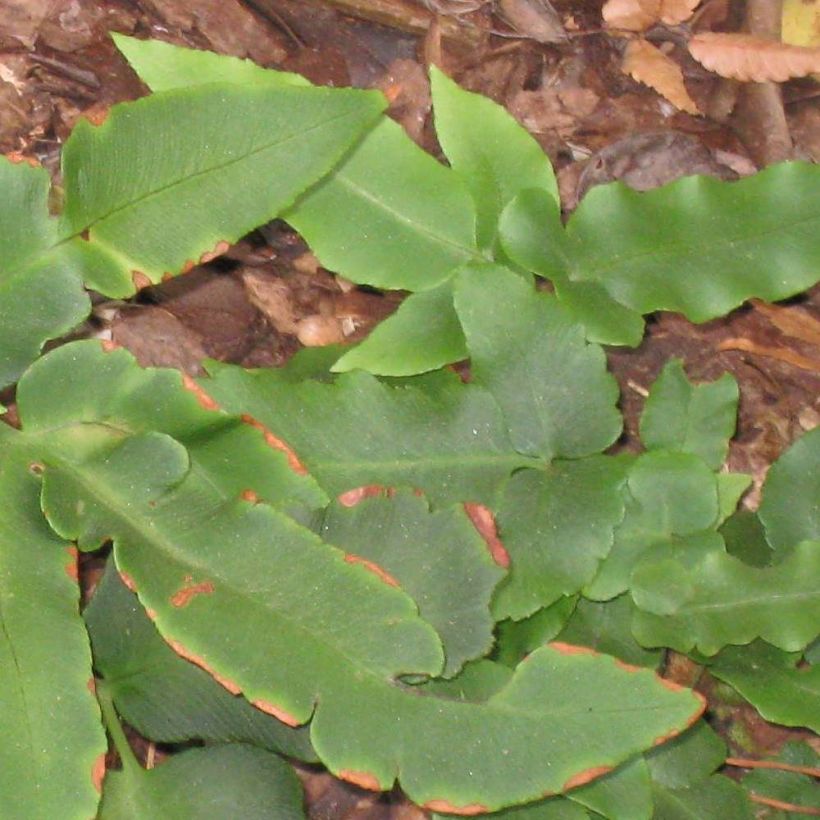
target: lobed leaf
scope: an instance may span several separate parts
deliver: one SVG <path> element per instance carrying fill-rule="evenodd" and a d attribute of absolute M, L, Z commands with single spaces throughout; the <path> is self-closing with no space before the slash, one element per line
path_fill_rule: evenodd
<path fill-rule="evenodd" d="M 299 384 L 286 383 L 274 372 L 250 372 L 224 365 L 210 365 L 212 378 L 200 383 L 229 411 L 250 413 L 288 444 L 331 496 L 366 485 L 409 486 L 423 490 L 434 505 L 473 500 L 494 508 L 500 487 L 513 470 L 530 462 L 513 450 L 497 405 L 486 391 L 473 385 L 464 386 L 452 373 L 441 373 L 395 385 L 384 383 L 361 371 L 342 375 L 332 384 L 309 381 Z"/>
<path fill-rule="evenodd" d="M 48 213 L 49 177 L 47 171 L 0 156 L 0 189 L 4 194 L 0 201 L 0 388 L 16 380 L 28 364 L 36 358 L 45 341 L 67 332 L 82 321 L 90 310 L 90 303 L 83 289 L 78 265 L 67 248 L 57 245 L 56 221 Z"/>
<path fill-rule="evenodd" d="M 207 469 L 166 433 L 149 431 L 130 436 L 108 423 L 105 413 L 95 415 L 91 397 L 72 420 L 62 417 L 57 428 L 40 428 L 23 435 L 40 449 L 44 466 L 44 506 L 53 529 L 86 545 L 104 535 L 113 539 L 115 561 L 167 641 L 182 655 L 206 669 L 231 691 L 243 691 L 255 706 L 294 725 L 312 718 L 311 739 L 320 758 L 337 774 L 371 788 L 389 788 L 397 777 L 410 797 L 432 809 L 489 810 L 575 786 L 685 727 L 703 708 L 695 694 L 662 684 L 649 672 L 626 669 L 609 659 L 559 644 L 537 650 L 487 702 L 477 704 L 422 694 L 400 683 L 401 675 L 437 675 L 444 661 L 436 632 L 418 616 L 412 599 L 268 505 L 236 501 L 214 482 Z M 55 403 L 47 370 L 65 368 L 66 359 L 54 355 L 37 364 L 38 381 L 20 383 L 30 408 L 39 399 Z M 567 734 L 596 737 L 596 744 L 581 748 L 565 744 Z M 477 739 L 490 733 L 501 753 L 488 755 Z M 81 357 L 90 347 L 74 345 Z M 429 745 L 417 744 L 422 730 Z M 57 481 L 59 494 L 48 491 Z M 533 745 L 543 753 L 533 758 Z"/>
<path fill-rule="evenodd" d="M 640 422 L 640 435 L 642 443 L 650 450 L 667 450 L 691 453 L 700 457 L 713 470 L 719 469 L 726 457 L 729 441 L 735 430 L 739 392 L 736 381 L 728 372 L 712 383 L 695 385 L 687 379 L 681 359 L 671 359 L 665 366 L 651 388 Z"/>
<path fill-rule="evenodd" d="M 797 666 L 801 656 L 782 652 L 758 640 L 746 647 L 725 647 L 709 666 L 709 672 L 728 683 L 753 705 L 766 720 L 788 726 L 805 726 L 816 732 L 820 731 L 820 666 L 812 665 Z"/>
<path fill-rule="evenodd" d="M 509 619 L 501 621 L 497 625 L 495 646 L 493 656 L 497 662 L 511 667 L 515 666 L 534 650 L 555 638 L 562 630 L 570 618 L 578 602 L 578 596 L 561 597 L 552 604 L 539 610 L 529 617 L 516 621 Z M 585 645 L 583 641 L 565 641 L 579 645 Z"/>
<path fill-rule="evenodd" d="M 475 209 L 469 194 L 455 173 L 439 163 L 415 144 L 395 122 L 385 119 L 380 122 L 327 178 L 304 195 L 284 217 L 306 240 L 325 266 L 358 283 L 393 289 L 428 290 L 441 284 L 461 265 L 479 257 L 475 237 Z"/>
<path fill-rule="evenodd" d="M 506 484 L 498 515 L 501 536 L 512 563 L 510 574 L 498 588 L 493 605 L 495 619 L 511 618 L 519 620 L 565 596 L 575 594 L 595 576 L 600 562 L 609 553 L 613 540 L 613 530 L 623 517 L 624 505 L 622 489 L 629 464 L 623 459 L 594 456 L 577 461 L 555 461 L 543 470 L 520 470 Z"/>
<path fill-rule="evenodd" d="M 649 770 L 642 756 L 624 764 L 619 768 L 588 784 L 570 792 L 570 799 L 596 812 L 601 816 L 615 820 L 627 817 L 636 820 L 650 820 L 653 816 L 653 803 Z"/>
<path fill-rule="evenodd" d="M 779 565 L 761 568 L 748 566 L 713 544 L 685 565 L 678 559 L 663 557 L 644 559 L 633 573 L 631 585 L 633 599 L 639 608 L 633 626 L 635 637 L 646 646 L 667 646 L 686 652 L 694 649 L 711 656 L 727 644 L 746 644 L 759 637 L 786 651 L 796 651 L 804 648 L 817 636 L 820 623 L 820 590 L 816 582 L 820 574 L 820 542 L 803 541 Z"/>
<path fill-rule="evenodd" d="M 594 600 L 609 600 L 629 589 L 633 569 L 643 556 L 651 554 L 674 538 L 686 538 L 716 525 L 719 507 L 715 476 L 699 458 L 691 454 L 654 451 L 639 456 L 630 469 L 627 481 L 627 494 L 623 521 L 615 531 L 612 548 L 600 565 L 598 573 L 583 590 L 585 596 Z"/>
<path fill-rule="evenodd" d="M 770 812 L 768 816 L 774 820 L 787 820 L 796 816 L 817 814 L 817 785 L 815 777 L 789 770 L 774 768 L 759 768 L 751 771 L 742 779 L 742 786 L 748 793 L 784 803 L 795 808 L 790 811 L 784 807 L 776 813 Z M 807 740 L 803 742 L 793 741 L 786 743 L 775 759 L 766 761 L 775 765 L 782 764 L 817 770 L 820 766 L 820 757 Z"/>
<path fill-rule="evenodd" d="M 4 513 L 0 522 L 0 734 L 4 739 L 0 755 L 0 815 L 7 817 L 33 817 L 88 818 L 96 813 L 106 742 L 92 688 L 93 679 L 88 641 L 79 613 L 76 551 L 49 530 L 39 511 L 39 457 L 20 434 L 5 425 L 0 425 L 2 452 L 0 463 L 0 497 Z"/>
<path fill-rule="evenodd" d="M 621 417 L 616 407 L 618 389 L 614 378 L 607 372 L 604 353 L 599 347 L 587 344 L 582 331 L 555 299 L 547 294 L 537 293 L 532 286 L 510 270 L 499 266 L 484 265 L 464 268 L 459 272 L 456 288 L 455 306 L 466 336 L 471 358 L 473 381 L 491 392 L 501 408 L 514 446 L 522 453 L 547 459 L 558 456 L 573 458 L 595 453 L 609 446 L 620 435 Z"/>
<path fill-rule="evenodd" d="M 100 815 L 100 820 L 138 820 L 149 817 L 185 818 L 189 820 L 205 820 L 216 817 L 274 817 L 278 820 L 304 820 L 302 787 L 290 765 L 272 753 L 245 744 L 226 744 L 188 750 L 174 755 L 157 767 L 147 771 L 135 766 L 107 773 Z"/>
<path fill-rule="evenodd" d="M 241 85 L 281 85 L 306 87 L 311 85 L 307 80 L 298 74 L 262 68 L 250 60 L 190 48 L 186 48 L 159 40 L 142 40 L 112 31 L 111 36 L 116 46 L 143 82 L 154 92 L 214 83 L 230 82 Z"/>
<path fill-rule="evenodd" d="M 470 190 L 476 207 L 478 245 L 483 248 L 493 248 L 499 218 L 505 206 L 520 190 L 538 186 L 559 202 L 557 183 L 550 161 L 536 141 L 504 108 L 485 97 L 465 91 L 434 65 L 429 68 L 437 137 L 453 169 Z"/>
<path fill-rule="evenodd" d="M 468 357 L 463 332 L 453 305 L 453 284 L 451 279 L 432 289 L 411 294 L 401 304 L 397 312 L 377 325 L 364 341 L 343 355 L 333 367 L 334 372 L 345 372 L 359 368 L 378 375 L 404 376 L 422 373 Z"/>
<path fill-rule="evenodd" d="M 489 602 L 494 588 L 505 573 L 494 561 L 486 545 L 461 507 L 453 507 L 431 512 L 426 501 L 409 491 L 401 491 L 394 495 L 364 498 L 351 508 L 336 502 L 325 511 L 318 531 L 324 540 L 343 549 L 347 554 L 372 562 L 397 582 L 417 602 L 420 615 L 435 628 L 442 642 L 445 658 L 444 677 L 453 677 L 466 661 L 485 655 L 491 648 L 494 622 L 490 616 Z"/>
<path fill-rule="evenodd" d="M 820 540 L 820 437 L 820 427 L 802 435 L 772 466 L 767 475 L 763 490 L 763 498 L 758 513 L 765 530 L 767 540 L 777 555 L 787 554 L 792 547 L 802 540 Z"/>
<path fill-rule="evenodd" d="M 120 715 L 143 736 L 155 742 L 176 743 L 192 740 L 247 743 L 303 760 L 315 761 L 316 757 L 310 745 L 307 729 L 289 727 L 253 706 L 242 697 L 230 693 L 203 670 L 177 655 L 159 634 L 133 593 L 126 588 L 111 562 L 83 615 L 92 641 L 95 668 L 101 673 Z"/>
<path fill-rule="evenodd" d="M 63 149 L 63 172 L 66 197 L 61 237 L 82 236 L 97 256 L 106 259 L 103 276 L 86 273 L 86 282 L 112 297 L 133 294 L 135 272 L 156 283 L 167 273 L 175 273 L 218 251 L 287 208 L 303 190 L 325 175 L 375 121 L 384 105 L 381 96 L 370 92 L 225 83 L 174 89 L 112 108 L 107 120 L 98 128 L 81 119 Z M 179 131 L 179 121 L 187 123 L 183 134 Z"/>

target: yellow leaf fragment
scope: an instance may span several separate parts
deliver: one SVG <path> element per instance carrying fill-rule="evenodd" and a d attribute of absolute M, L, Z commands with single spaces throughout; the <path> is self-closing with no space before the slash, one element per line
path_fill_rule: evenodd
<path fill-rule="evenodd" d="M 811 47 L 820 47 L 820 2 L 816 0 L 784 0 L 782 16 L 781 38 L 783 42 L 798 46 Z"/>
<path fill-rule="evenodd" d="M 663 96 L 679 109 L 695 115 L 701 113 L 686 89 L 680 67 L 656 47 L 644 39 L 630 41 L 625 51 L 622 70 L 638 81 L 652 88 Z"/>
<path fill-rule="evenodd" d="M 607 0 L 602 9 L 603 18 L 608 27 L 624 29 L 632 31 L 643 31 L 655 24 L 661 22 L 670 25 L 675 25 L 688 19 L 701 0 Z"/>
<path fill-rule="evenodd" d="M 805 48 L 751 35 L 705 32 L 692 37 L 688 45 L 691 56 L 708 69 L 724 77 L 747 82 L 782 82 L 791 78 L 801 77 L 820 71 L 820 48 Z"/>

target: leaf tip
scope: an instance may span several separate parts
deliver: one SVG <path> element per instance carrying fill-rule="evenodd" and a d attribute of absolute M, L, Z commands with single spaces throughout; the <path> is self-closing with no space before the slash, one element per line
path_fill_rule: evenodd
<path fill-rule="evenodd" d="M 360 565 L 387 584 L 396 588 L 400 588 L 398 581 L 389 573 L 383 568 L 374 562 L 354 554 L 348 553 L 343 556 L 346 563 Z"/>
<path fill-rule="evenodd" d="M 4 155 L 12 164 L 19 164 L 24 163 L 33 168 L 41 168 L 41 163 L 34 157 L 28 156 L 20 151 L 12 151 Z"/>
<path fill-rule="evenodd" d="M 558 641 L 553 641 L 547 645 L 562 654 L 567 655 L 588 655 L 597 656 L 599 653 L 589 647 L 576 645 Z"/>
<path fill-rule="evenodd" d="M 345 769 L 336 773 L 339 778 L 367 790 L 374 791 L 382 791 L 384 788 L 376 776 L 368 772 Z"/>
<path fill-rule="evenodd" d="M 211 411 L 216 411 L 220 410 L 220 406 L 192 377 L 187 374 L 182 374 L 182 384 L 185 389 L 194 394 L 198 402 L 203 409 Z"/>
<path fill-rule="evenodd" d="M 100 794 L 102 794 L 103 782 L 106 772 L 106 757 L 105 753 L 99 754 L 92 765 L 91 777 L 92 783 L 96 791 Z"/>
<path fill-rule="evenodd" d="M 267 427 L 252 416 L 248 414 L 242 414 L 240 418 L 242 422 L 262 432 L 265 442 L 271 447 L 282 452 L 286 456 L 288 464 L 293 471 L 300 475 L 308 475 L 308 470 L 299 459 L 297 455 L 290 447 L 290 446 L 273 434 Z"/>
<path fill-rule="evenodd" d="M 64 567 L 66 573 L 71 580 L 76 583 L 79 581 L 78 564 L 79 554 L 76 546 L 68 546 L 65 550 L 69 557 L 68 561 Z"/>

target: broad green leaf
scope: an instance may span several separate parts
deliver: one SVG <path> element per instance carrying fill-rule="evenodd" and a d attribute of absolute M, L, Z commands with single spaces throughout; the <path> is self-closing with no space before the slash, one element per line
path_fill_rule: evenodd
<path fill-rule="evenodd" d="M 641 314 L 617 302 L 600 283 L 587 280 L 583 281 L 570 279 L 571 263 L 571 251 L 566 238 L 558 204 L 547 191 L 537 188 L 529 188 L 519 192 L 503 211 L 499 224 L 499 234 L 504 252 L 519 266 L 551 280 L 559 300 L 577 322 L 584 326 L 587 340 L 603 344 L 637 346 L 643 337 L 644 323 Z"/>
<path fill-rule="evenodd" d="M 631 627 L 634 610 L 634 605 L 626 594 L 612 600 L 602 603 L 581 599 L 562 631 L 558 634 L 557 639 L 568 643 L 590 647 L 600 652 L 611 655 L 627 663 L 648 668 L 658 668 L 663 654 L 660 650 L 649 650 L 638 644 L 632 635 Z"/>
<path fill-rule="evenodd" d="M 550 161 L 536 141 L 504 108 L 485 97 L 463 90 L 434 65 L 429 68 L 437 137 L 453 169 L 464 181 L 473 196 L 477 213 L 477 234 L 480 247 L 492 247 L 499 218 L 503 209 L 523 188 L 539 187 L 552 196 L 555 202 L 559 201 L 557 183 Z"/>
<path fill-rule="evenodd" d="M 718 470 L 725 460 L 729 441 L 735 430 L 738 398 L 739 394 L 736 380 L 728 372 L 712 383 L 694 384 L 688 380 L 681 359 L 671 359 L 665 366 L 651 388 L 640 422 L 640 435 L 642 443 L 650 450 L 664 449 L 698 455 L 711 469 Z"/>
<path fill-rule="evenodd" d="M 92 643 L 95 667 L 103 676 L 120 715 L 143 736 L 155 742 L 174 743 L 197 739 L 214 742 L 245 742 L 300 759 L 312 761 L 316 759 L 305 729 L 291 728 L 249 704 L 243 697 L 231 694 L 203 670 L 178 656 L 161 637 L 132 592 L 125 587 L 111 563 L 84 614 Z"/>
<path fill-rule="evenodd" d="M 324 506 L 329 500 L 312 478 L 294 471 L 286 454 L 269 443 L 265 432 L 251 416 L 231 416 L 223 412 L 190 381 L 185 381 L 176 370 L 140 369 L 126 350 L 105 352 L 96 341 L 86 341 L 64 346 L 50 353 L 47 361 L 33 365 L 18 389 L 17 399 L 29 432 L 51 429 L 80 418 L 104 418 L 112 433 L 127 434 L 154 431 L 167 434 L 186 445 L 193 460 L 227 496 L 238 497 L 249 490 L 262 500 L 282 508 L 295 504 L 316 508 Z M 232 463 L 231 470 L 225 469 L 226 463 Z"/>
<path fill-rule="evenodd" d="M 100 820 L 142 820 L 161 817 L 170 820 L 212 820 L 216 818 L 275 818 L 279 820 L 301 820 L 305 818 L 301 785 L 289 764 L 270 752 L 244 744 L 225 744 L 192 749 L 177 754 L 149 771 L 134 766 L 118 771 L 111 771 L 106 775 Z"/>
<path fill-rule="evenodd" d="M 510 270 L 499 266 L 484 265 L 463 268 L 458 275 L 455 303 L 471 355 L 473 380 L 491 391 L 502 410 L 514 445 L 520 452 L 548 459 L 558 456 L 572 458 L 596 453 L 610 445 L 621 432 L 621 417 L 615 405 L 618 394 L 617 383 L 608 372 L 603 351 L 597 346 L 587 344 L 581 329 L 551 295 L 540 293 Z"/>
<path fill-rule="evenodd" d="M 603 816 L 612 820 L 627 818 L 631 820 L 649 820 L 653 815 L 653 803 L 649 770 L 644 759 L 641 757 L 629 762 L 589 784 L 570 792 L 570 799 L 585 806 Z"/>
<path fill-rule="evenodd" d="M 66 197 L 61 229 L 63 238 L 76 237 L 74 245 L 87 244 L 97 257 L 106 259 L 101 271 L 87 270 L 86 282 L 110 296 L 128 296 L 136 290 L 132 278 L 136 271 L 156 283 L 167 273 L 176 273 L 279 214 L 332 167 L 376 120 L 385 102 L 378 94 L 358 91 L 252 85 L 242 86 L 226 83 L 171 90 L 113 107 L 106 121 L 98 128 L 81 119 L 63 149 L 63 172 Z"/>
<path fill-rule="evenodd" d="M 78 267 L 68 250 L 56 244 L 56 221 L 48 213 L 49 175 L 43 168 L 31 168 L 27 163 L 16 164 L 5 157 L 0 156 L 0 237 L 0 388 L 14 382 L 27 365 L 36 358 L 44 342 L 67 332 L 84 319 L 90 308 L 90 303 L 83 289 Z"/>
<path fill-rule="evenodd" d="M 726 744 L 716 733 L 705 720 L 701 720 L 685 732 L 663 745 L 646 753 L 645 757 L 654 784 L 670 789 L 682 789 L 704 780 L 721 766 L 726 758 Z"/>
<path fill-rule="evenodd" d="M 297 74 L 265 69 L 248 60 L 179 46 L 158 40 L 142 40 L 112 32 L 112 37 L 117 47 L 143 82 L 155 92 L 216 82 L 229 82 L 242 85 L 275 85 L 310 86 L 309 81 Z"/>
<path fill-rule="evenodd" d="M 734 781 L 722 775 L 713 775 L 689 787 L 678 789 L 668 789 L 653 785 L 652 792 L 655 809 L 653 816 L 657 820 L 702 820 L 707 817 L 719 817 L 723 820 L 753 820 L 756 816 L 752 805 L 742 788 Z"/>
<path fill-rule="evenodd" d="M 578 600 L 577 596 L 561 597 L 549 606 L 542 609 L 527 618 L 517 621 L 508 619 L 500 622 L 497 626 L 497 639 L 493 657 L 500 663 L 514 667 L 536 648 L 554 639 L 561 631 L 574 611 Z M 577 643 L 583 646 L 583 641 Z"/>
<path fill-rule="evenodd" d="M 686 177 L 642 194 L 619 182 L 593 187 L 567 223 L 567 242 L 572 265 L 571 279 L 600 281 L 616 300 L 643 314 L 663 309 L 681 312 L 693 321 L 702 322 L 725 314 L 752 296 L 775 302 L 799 292 L 816 283 L 820 252 L 816 239 L 820 217 L 820 168 L 807 163 L 794 162 L 778 164 L 736 182 L 726 182 L 703 176 Z"/>
<path fill-rule="evenodd" d="M 251 414 L 293 448 L 325 490 L 333 496 L 364 485 L 409 486 L 423 490 L 435 505 L 459 501 L 475 501 L 494 507 L 500 486 L 513 470 L 529 462 L 513 450 L 497 405 L 486 391 L 473 385 L 463 385 L 453 373 L 440 373 L 428 378 L 390 385 L 362 372 L 341 375 L 334 384 L 311 382 L 295 385 L 284 382 L 276 373 L 243 371 L 231 366 L 212 366 L 212 378 L 201 383 L 228 411 Z"/>
<path fill-rule="evenodd" d="M 763 498 L 758 514 L 765 528 L 767 539 L 774 550 L 781 555 L 802 540 L 820 540 L 820 428 L 816 428 L 799 438 L 772 466 L 767 475 L 763 490 Z"/>
<path fill-rule="evenodd" d="M 342 356 L 332 369 L 338 373 L 360 368 L 376 375 L 401 376 L 419 374 L 468 357 L 464 335 L 453 305 L 453 282 L 449 280 L 431 290 L 411 294 L 402 303 L 395 314 L 382 321 L 363 342 Z"/>
<path fill-rule="evenodd" d="M 759 567 L 767 566 L 772 560 L 773 552 L 765 537 L 765 531 L 757 513 L 739 509 L 722 524 L 719 531 L 725 542 L 727 552 L 747 564 Z"/>
<path fill-rule="evenodd" d="M 721 526 L 736 512 L 740 500 L 752 484 L 753 479 L 751 475 L 740 473 L 726 473 L 720 472 L 715 476 L 717 484 L 719 511 L 717 524 Z"/>
<path fill-rule="evenodd" d="M 378 287 L 416 291 L 432 289 L 450 277 L 456 267 L 479 257 L 475 239 L 475 210 L 470 196 L 455 172 L 439 163 L 415 144 L 395 122 L 384 118 L 330 175 L 304 195 L 284 217 L 306 240 L 324 265 L 353 281 Z"/>
<path fill-rule="evenodd" d="M 360 565 L 348 564 L 343 553 L 268 505 L 235 501 L 192 456 L 182 479 L 184 448 L 166 434 L 151 431 L 127 438 L 86 404 L 76 420 L 61 419 L 59 427 L 22 434 L 42 451 L 45 499 L 51 482 L 59 482 L 61 507 L 44 506 L 55 531 L 86 543 L 103 532 L 114 541 L 114 558 L 160 631 L 177 652 L 210 672 L 225 686 L 244 693 L 254 705 L 295 725 L 311 719 L 311 740 L 320 758 L 337 774 L 374 788 L 389 788 L 396 778 L 411 798 L 433 809 L 483 807 L 494 809 L 572 787 L 606 766 L 614 766 L 683 728 L 703 709 L 694 693 L 665 687 L 650 672 L 628 672 L 609 659 L 562 645 L 539 648 L 516 670 L 508 684 L 482 704 L 423 695 L 399 682 L 400 675 L 437 675 L 444 661 L 435 631 L 419 617 L 412 599 Z M 27 386 L 29 407 L 52 388 L 42 374 L 65 361 L 47 356 L 39 363 L 40 383 Z M 596 737 L 594 746 L 577 747 L 565 743 L 566 735 Z M 488 735 L 495 738 L 492 751 L 476 741 Z"/>
<path fill-rule="evenodd" d="M 725 647 L 709 666 L 711 674 L 728 683 L 756 708 L 764 718 L 775 723 L 791 726 L 804 726 L 820 733 L 820 666 L 796 666 L 801 656 L 783 652 L 757 640 L 748 646 L 740 647 Z"/>
<path fill-rule="evenodd" d="M 627 498 L 623 521 L 615 530 L 613 546 L 594 579 L 584 588 L 584 595 L 594 600 L 609 600 L 629 589 L 632 570 L 638 561 L 655 547 L 666 543 L 674 537 L 690 536 L 715 524 L 718 513 L 718 497 L 715 476 L 699 458 L 691 454 L 656 451 L 640 455 L 631 467 L 627 481 Z"/>
<path fill-rule="evenodd" d="M 511 559 L 510 573 L 498 588 L 493 604 L 495 619 L 511 618 L 519 620 L 565 596 L 575 594 L 595 576 L 600 562 L 610 551 L 613 541 L 613 530 L 623 517 L 624 506 L 622 489 L 629 464 L 627 460 L 610 457 L 595 456 L 575 461 L 554 461 L 544 470 L 522 470 L 515 474 L 506 485 L 498 517 L 501 538 Z"/>
<path fill-rule="evenodd" d="M 0 755 L 0 815 L 7 818 L 41 817 L 84 818 L 94 816 L 99 797 L 94 781 L 107 748 L 97 704 L 89 686 L 93 679 L 88 641 L 79 612 L 79 591 L 76 576 L 76 552 L 49 530 L 39 511 L 39 463 L 36 452 L 26 446 L 23 436 L 0 424 L 0 500 L 4 512 L 0 524 L 0 735 L 3 739 Z"/>
<path fill-rule="evenodd" d="M 561 797 L 553 797 L 548 799 L 491 813 L 485 816 L 494 820 L 588 820 L 592 815 L 583 807 L 567 798 Z M 454 820 L 456 815 L 433 812 L 431 816 L 433 820 Z"/>
<path fill-rule="evenodd" d="M 645 558 L 633 573 L 631 587 L 633 599 L 642 611 L 636 613 L 633 629 L 636 638 L 646 646 L 668 646 L 683 652 L 696 648 L 705 655 L 713 655 L 727 644 L 746 644 L 759 637 L 786 651 L 796 651 L 804 648 L 820 631 L 820 542 L 802 541 L 779 565 L 760 568 L 746 565 L 721 549 L 706 550 L 688 566 L 671 557 Z"/>
<path fill-rule="evenodd" d="M 418 603 L 420 615 L 436 629 L 442 642 L 446 661 L 442 676 L 449 678 L 455 675 L 465 662 L 486 654 L 491 647 L 493 623 L 489 608 L 490 596 L 505 572 L 495 564 L 485 543 L 461 507 L 452 507 L 431 513 L 425 500 L 407 490 L 390 497 L 365 498 L 351 508 L 336 502 L 325 512 L 319 533 L 324 540 L 343 549 L 346 553 L 369 561 L 385 571 Z"/>
<path fill-rule="evenodd" d="M 820 805 L 818 798 L 816 778 L 793 771 L 759 768 L 751 771 L 742 779 L 742 787 L 752 794 L 762 797 L 780 801 L 791 806 L 804 807 L 805 812 L 776 810 L 770 811 L 766 816 L 768 820 L 792 820 L 810 813 L 816 815 Z M 806 742 L 791 741 L 785 744 L 775 760 L 770 762 L 816 769 L 820 768 L 820 755 Z"/>

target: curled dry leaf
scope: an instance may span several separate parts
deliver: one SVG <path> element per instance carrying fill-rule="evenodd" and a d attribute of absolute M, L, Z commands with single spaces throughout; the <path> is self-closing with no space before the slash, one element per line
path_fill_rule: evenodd
<path fill-rule="evenodd" d="M 653 45 L 644 39 L 630 41 L 625 51 L 622 70 L 638 81 L 652 88 L 663 96 L 679 109 L 695 115 L 701 113 L 686 89 L 680 67 Z"/>
<path fill-rule="evenodd" d="M 561 18 L 548 0 L 500 0 L 498 7 L 502 15 L 514 29 L 524 36 L 542 43 L 556 43 L 565 41 L 567 37 Z"/>
<path fill-rule="evenodd" d="M 687 45 L 692 57 L 708 69 L 724 77 L 747 82 L 782 82 L 792 78 L 801 77 L 820 71 L 820 48 L 808 48 L 790 45 L 777 41 L 745 34 L 732 34 L 704 32 L 693 37 Z"/>
<path fill-rule="evenodd" d="M 642 31 L 657 23 L 663 23 L 669 25 L 676 25 L 688 19 L 699 4 L 701 0 L 607 0 L 602 10 L 603 19 L 609 27 L 636 31 Z"/>

